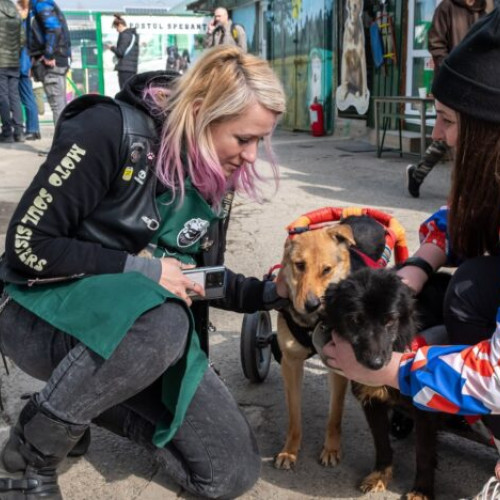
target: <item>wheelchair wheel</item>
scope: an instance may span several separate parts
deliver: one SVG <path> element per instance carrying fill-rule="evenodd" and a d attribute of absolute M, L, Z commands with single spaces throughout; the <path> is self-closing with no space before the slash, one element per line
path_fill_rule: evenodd
<path fill-rule="evenodd" d="M 245 314 L 243 320 L 240 341 L 240 354 L 243 371 L 246 378 L 255 383 L 260 383 L 264 381 L 268 374 L 272 356 L 271 345 L 271 341 L 273 334 L 270 314 L 266 311 L 260 311 L 252 314 Z"/>

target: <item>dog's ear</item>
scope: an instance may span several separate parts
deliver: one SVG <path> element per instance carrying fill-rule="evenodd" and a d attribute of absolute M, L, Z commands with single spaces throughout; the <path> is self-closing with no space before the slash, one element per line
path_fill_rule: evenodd
<path fill-rule="evenodd" d="M 284 248 L 284 252 L 283 257 L 290 254 L 292 247 L 293 249 L 294 243 L 293 238 L 287 238 L 285 241 Z"/>
<path fill-rule="evenodd" d="M 340 242 L 346 242 L 350 246 L 355 245 L 355 241 L 351 227 L 345 224 L 339 224 L 330 227 L 326 230 L 329 236 L 336 239 Z"/>

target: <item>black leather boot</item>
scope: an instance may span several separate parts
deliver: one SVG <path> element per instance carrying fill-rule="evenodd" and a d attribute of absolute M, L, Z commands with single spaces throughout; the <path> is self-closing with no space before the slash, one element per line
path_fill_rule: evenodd
<path fill-rule="evenodd" d="M 10 436 L 5 445 L 1 453 L 1 459 L 5 470 L 11 473 L 22 471 L 26 469 L 27 465 L 26 461 L 20 451 L 19 448 L 24 425 L 34 416 L 38 408 L 37 404 L 31 399 L 25 406 L 21 412 L 17 424 L 11 429 Z M 73 457 L 83 456 L 88 450 L 91 440 L 90 427 L 85 430 L 84 434 L 67 455 Z"/>
<path fill-rule="evenodd" d="M 56 467 L 62 462 L 69 452 L 80 440 L 88 426 L 70 424 L 58 419 L 37 405 L 36 399 L 32 398 L 23 409 L 15 428 L 3 453 L 4 461 L 9 464 L 9 469 L 18 470 L 24 460 L 24 476 L 20 479 L 0 478 L 0 499 L 5 500 L 34 500 L 40 498 L 48 500 L 63 500 L 57 480 Z M 8 446 L 13 442 L 14 446 Z"/>

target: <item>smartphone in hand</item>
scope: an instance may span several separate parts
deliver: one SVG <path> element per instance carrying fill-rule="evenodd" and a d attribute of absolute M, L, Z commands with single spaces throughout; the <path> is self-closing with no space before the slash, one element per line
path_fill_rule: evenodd
<path fill-rule="evenodd" d="M 200 296 L 191 291 L 187 294 L 194 300 L 209 300 L 223 298 L 225 297 L 226 279 L 226 270 L 225 266 L 209 266 L 189 269 L 185 269 L 181 272 L 186 275 L 193 281 L 204 287 L 205 293 L 205 297 Z"/>

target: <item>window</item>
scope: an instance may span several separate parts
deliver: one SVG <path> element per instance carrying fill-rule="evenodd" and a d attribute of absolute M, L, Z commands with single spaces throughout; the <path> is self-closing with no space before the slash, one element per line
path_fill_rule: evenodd
<path fill-rule="evenodd" d="M 407 62 L 406 96 L 419 96 L 420 92 L 424 92 L 429 93 L 432 85 L 433 71 L 432 59 L 427 49 L 427 42 L 428 34 L 431 24 L 434 11 L 441 0 L 410 0 L 409 4 Z M 406 112 L 411 115 L 416 114 L 416 110 L 411 110 L 411 105 L 407 105 Z"/>

